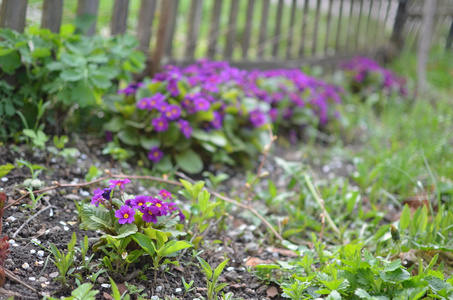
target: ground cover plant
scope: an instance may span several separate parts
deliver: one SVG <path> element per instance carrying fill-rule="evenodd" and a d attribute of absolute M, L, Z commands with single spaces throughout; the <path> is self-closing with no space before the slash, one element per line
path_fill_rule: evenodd
<path fill-rule="evenodd" d="M 437 89 L 435 102 L 428 93 L 418 100 L 398 87 L 393 93 L 382 93 L 382 74 L 397 76 L 368 60 L 369 64 L 360 63 L 362 72 L 368 66 L 367 73 L 379 72 L 378 76 L 361 82 L 366 93 L 355 94 L 351 84 L 351 69 L 335 77 L 344 89 L 343 101 L 333 109 L 322 110 L 322 103 L 335 103 L 336 88 L 298 71 L 243 72 L 225 64 L 206 61 L 184 68 L 169 67 L 152 80 L 129 86 L 106 98 L 106 114 L 117 119 L 105 125 L 113 132 L 111 144 L 96 140 L 85 145 L 73 135 L 44 142 L 45 147 L 8 145 L 0 149 L 1 183 L 7 198 L 2 235 L 11 238 L 0 250 L 6 279 L 2 295 L 55 299 L 61 296 L 71 299 L 291 299 L 450 299 L 453 293 L 451 182 L 451 98 L 448 90 Z M 144 163 L 151 148 L 165 146 L 157 156 L 177 154 L 187 126 L 177 126 L 182 117 L 192 128 L 190 143 L 196 156 L 205 157 L 202 143 L 211 143 L 219 153 L 223 147 L 208 139 L 219 136 L 230 142 L 226 129 L 205 131 L 203 125 L 213 123 L 205 115 L 223 112 L 223 126 L 229 113 L 244 124 L 237 130 L 249 130 L 251 135 L 262 135 L 264 144 L 254 150 L 255 166 L 244 173 L 224 166 L 206 164 L 209 171 L 196 175 L 206 181 L 196 181 L 170 167 L 163 175 L 145 164 L 122 164 L 121 151 L 145 149 Z M 166 112 L 146 108 L 157 94 L 166 106 L 178 106 L 180 115 L 174 119 L 172 110 L 165 120 L 176 127 L 180 140 L 171 145 L 155 127 Z M 306 130 L 308 125 L 315 128 L 317 143 L 289 142 L 291 129 Z M 248 102 L 253 102 L 267 122 L 273 124 L 274 134 L 264 123 L 258 127 Z M 210 79 L 222 77 L 221 67 L 228 70 L 229 81 L 219 83 L 220 92 L 213 92 Z M 188 113 L 197 100 L 213 97 L 208 110 Z M 72 160 L 57 153 L 76 145 L 81 153 Z M 202 92 L 205 98 L 196 98 L 183 108 L 184 96 Z M 299 107 L 290 94 L 295 90 L 305 104 Z M 328 130 L 322 131 L 323 112 L 327 112 Z M 272 108 L 277 109 L 279 118 L 272 119 Z M 240 107 L 230 112 L 223 104 Z M 303 124 L 291 118 L 300 113 Z M 289 104 L 293 116 L 284 115 Z M 244 98 L 228 98 L 234 92 Z M 120 133 L 126 128 L 135 134 Z M 223 99 L 215 110 L 216 99 Z M 46 153 L 53 142 L 53 153 Z M 196 137 L 198 130 L 206 135 Z M 127 143 L 136 139 L 140 144 Z"/>

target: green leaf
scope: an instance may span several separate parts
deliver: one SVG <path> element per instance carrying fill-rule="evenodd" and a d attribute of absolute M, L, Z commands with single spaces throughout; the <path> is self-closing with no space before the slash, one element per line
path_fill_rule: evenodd
<path fill-rule="evenodd" d="M 33 52 L 32 53 L 32 58 L 36 59 L 40 58 L 49 57 L 51 54 L 51 52 L 49 48 L 35 48 Z"/>
<path fill-rule="evenodd" d="M 133 223 L 124 224 L 122 225 L 118 223 L 115 223 L 115 229 L 118 235 L 114 236 L 112 236 L 112 238 L 117 239 L 121 239 L 131 235 L 137 232 L 138 230 L 137 226 Z"/>
<path fill-rule="evenodd" d="M 121 295 L 119 291 L 118 287 L 114 281 L 110 276 L 109 279 L 111 284 L 112 290 L 113 295 L 112 295 L 114 300 L 121 300 Z"/>
<path fill-rule="evenodd" d="M 140 137 L 140 144 L 145 150 L 149 150 L 154 147 L 158 147 L 160 146 L 160 142 L 159 139 L 153 137 L 149 137 L 142 135 Z"/>
<path fill-rule="evenodd" d="M 117 135 L 120 140 L 126 144 L 130 146 L 137 146 L 140 144 L 139 137 L 139 136 L 136 131 L 131 128 L 128 128 L 124 130 L 119 131 Z"/>
<path fill-rule="evenodd" d="M 60 74 L 60 78 L 64 80 L 65 81 L 74 82 L 72 81 L 77 81 L 81 80 L 84 76 L 84 74 L 82 70 L 80 69 L 64 69 Z"/>
<path fill-rule="evenodd" d="M 71 100 L 76 103 L 78 103 L 81 108 L 83 108 L 96 103 L 96 97 L 91 87 L 84 81 L 80 81 L 76 86 L 71 92 Z"/>
<path fill-rule="evenodd" d="M 156 247 L 152 239 L 145 235 L 139 232 L 137 232 L 132 235 L 131 236 L 133 240 L 137 242 L 142 249 L 150 255 L 152 256 L 156 251 Z"/>
<path fill-rule="evenodd" d="M 221 273 L 225 267 L 229 260 L 228 258 L 227 260 L 225 260 L 218 265 L 214 271 L 213 277 L 213 281 L 217 282 L 217 280 Z"/>
<path fill-rule="evenodd" d="M 410 223 L 411 219 L 411 214 L 409 206 L 406 204 L 405 204 L 401 214 L 400 221 L 400 230 L 404 230 L 407 229 Z"/>
<path fill-rule="evenodd" d="M 94 75 L 89 77 L 90 82 L 94 85 L 93 86 L 97 88 L 106 90 L 107 89 L 112 85 L 111 81 L 108 77 L 101 75 Z"/>
<path fill-rule="evenodd" d="M 192 244 L 186 241 L 175 241 L 173 240 L 165 244 L 163 248 L 158 250 L 157 252 L 160 257 L 164 257 L 183 249 L 189 248 L 194 246 Z"/>
<path fill-rule="evenodd" d="M 17 51 L 13 51 L 3 56 L 0 56 L 0 68 L 6 73 L 11 74 L 15 73 L 13 72 L 22 65 L 21 58 Z"/>
<path fill-rule="evenodd" d="M 176 162 L 181 169 L 189 173 L 194 174 L 199 173 L 202 171 L 203 167 L 203 163 L 200 157 L 197 153 L 190 149 L 187 150 L 176 154 L 175 153 L 175 158 Z"/>
<path fill-rule="evenodd" d="M 104 129 L 105 130 L 113 132 L 117 132 L 124 128 L 125 123 L 123 118 L 119 116 L 116 116 L 109 120 L 106 124 L 105 122 L 103 127 Z"/>
<path fill-rule="evenodd" d="M 212 278 L 212 269 L 208 263 L 202 258 L 198 256 L 197 257 L 197 258 L 201 265 L 208 281 Z"/>
<path fill-rule="evenodd" d="M 0 165 L 0 178 L 3 177 L 8 174 L 11 170 L 15 168 L 15 166 L 13 164 L 9 163 L 5 164 L 7 165 Z"/>
<path fill-rule="evenodd" d="M 65 64 L 72 67 L 81 67 L 86 65 L 86 61 L 84 57 L 72 54 L 66 53 L 62 53 L 61 56 L 61 61 Z"/>
<path fill-rule="evenodd" d="M 95 296 L 100 292 L 96 290 L 92 291 L 91 290 L 93 287 L 94 286 L 90 283 L 84 283 L 72 292 L 71 294 L 75 299 L 80 300 L 95 300 Z"/>

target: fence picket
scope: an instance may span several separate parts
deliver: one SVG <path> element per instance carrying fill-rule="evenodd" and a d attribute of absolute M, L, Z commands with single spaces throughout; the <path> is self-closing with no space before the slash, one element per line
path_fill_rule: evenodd
<path fill-rule="evenodd" d="M 330 34 L 330 30 L 332 18 L 332 12 L 333 0 L 329 0 L 327 16 L 326 34 L 325 38 L 324 53 L 326 55 L 328 54 L 329 40 Z"/>
<path fill-rule="evenodd" d="M 127 20 L 129 4 L 129 0 L 115 0 L 114 4 L 112 17 L 110 25 L 111 33 L 113 35 L 123 34 L 126 32 L 127 24 Z"/>
<path fill-rule="evenodd" d="M 297 6 L 297 0 L 293 0 L 292 2 L 290 16 L 289 30 L 288 31 L 287 41 L 286 58 L 289 59 L 292 57 L 292 52 L 291 54 L 292 46 L 292 41 L 294 32 L 295 14 Z"/>
<path fill-rule="evenodd" d="M 27 0 L 3 0 L 1 8 L 0 21 L 0 27 L 9 28 L 23 33 L 25 26 L 25 20 L 27 5 Z"/>
<path fill-rule="evenodd" d="M 258 58 L 263 58 L 264 53 L 266 44 L 267 26 L 269 10 L 269 0 L 263 0 L 263 4 L 261 20 L 260 27 L 259 35 L 258 50 L 257 54 Z"/>
<path fill-rule="evenodd" d="M 248 52 L 250 45 L 250 38 L 252 25 L 254 9 L 255 5 L 255 0 L 249 0 L 247 8 L 246 16 L 245 25 L 242 43 L 242 58 L 245 59 L 248 57 Z"/>
<path fill-rule="evenodd" d="M 299 49 L 299 57 L 303 57 L 305 54 L 305 43 L 307 36 L 308 16 L 309 16 L 308 12 L 309 0 L 305 0 L 303 10 L 301 38 Z"/>
<path fill-rule="evenodd" d="M 41 28 L 47 28 L 55 33 L 59 33 L 62 19 L 63 7 L 63 0 L 44 0 L 43 5 L 41 23 Z"/>
<path fill-rule="evenodd" d="M 231 3 L 229 15 L 228 29 L 226 38 L 226 43 L 224 51 L 224 57 L 227 58 L 231 58 L 233 53 L 234 47 L 236 43 L 237 19 L 238 10 L 239 2 L 238 0 L 231 0 Z"/>
<path fill-rule="evenodd" d="M 218 51 L 216 50 L 217 48 L 217 42 L 219 34 L 219 25 L 222 6 L 222 0 L 215 0 L 213 9 L 212 14 L 211 25 L 208 40 L 208 49 L 207 56 L 212 59 Z"/>
<path fill-rule="evenodd" d="M 335 51 L 336 53 L 339 51 L 340 47 L 340 40 L 341 26 L 343 10 L 343 5 L 344 0 L 340 0 L 340 4 L 338 20 L 336 36 L 335 47 Z"/>
<path fill-rule="evenodd" d="M 320 17 L 320 9 L 321 1 L 319 0 L 317 0 L 316 7 L 315 21 L 314 28 L 313 38 L 312 49 L 312 54 L 313 56 L 316 55 L 317 50 L 318 32 L 319 23 Z"/>
<path fill-rule="evenodd" d="M 144 52 L 149 52 L 150 43 L 153 31 L 152 28 L 156 7 L 156 0 L 141 0 L 140 10 L 136 36 L 139 41 L 139 49 Z"/>
<path fill-rule="evenodd" d="M 284 4 L 283 0 L 279 0 L 278 5 L 276 16 L 276 23 L 273 40 L 272 57 L 277 57 L 278 56 L 278 52 L 281 39 L 281 24 L 282 20 L 283 4 Z"/>
<path fill-rule="evenodd" d="M 99 0 L 79 0 L 78 2 L 77 15 L 79 17 L 89 16 L 93 16 L 93 22 L 91 26 L 87 29 L 86 35 L 90 36 L 94 35 L 96 30 L 97 16 L 99 5 Z"/>
<path fill-rule="evenodd" d="M 187 39 L 185 53 L 185 58 L 193 58 L 197 44 L 197 41 L 201 22 L 202 16 L 202 8 L 203 0 L 193 0 L 192 3 L 189 15 L 189 19 Z"/>

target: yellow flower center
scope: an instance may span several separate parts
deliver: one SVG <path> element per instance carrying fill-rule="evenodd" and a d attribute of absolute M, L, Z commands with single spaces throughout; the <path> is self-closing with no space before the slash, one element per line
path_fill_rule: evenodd
<path fill-rule="evenodd" d="M 159 203 L 156 204 L 157 207 L 161 207 L 161 204 Z"/>
<path fill-rule="evenodd" d="M 129 216 L 127 213 L 123 215 L 123 218 L 128 218 Z"/>
<path fill-rule="evenodd" d="M 144 204 L 142 203 L 137 204 L 140 206 L 141 206 Z"/>
<path fill-rule="evenodd" d="M 159 153 L 158 152 L 154 152 L 154 157 L 158 157 L 159 155 Z"/>
<path fill-rule="evenodd" d="M 154 214 L 150 211 L 148 211 L 149 216 L 150 215 L 152 215 Z"/>

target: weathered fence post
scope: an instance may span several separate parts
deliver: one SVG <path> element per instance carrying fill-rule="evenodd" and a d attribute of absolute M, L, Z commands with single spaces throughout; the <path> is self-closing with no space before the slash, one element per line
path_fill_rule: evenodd
<path fill-rule="evenodd" d="M 418 84 L 418 89 L 422 91 L 426 89 L 427 85 L 426 72 L 426 67 L 428 59 L 428 54 L 431 43 L 433 30 L 434 19 L 436 12 L 437 4 L 437 0 L 425 0 L 423 8 L 422 24 L 423 24 L 420 38 L 419 39 L 417 55 L 417 62 Z"/>
<path fill-rule="evenodd" d="M 404 44 L 403 32 L 403 28 L 405 24 L 407 17 L 407 8 L 408 0 L 400 0 L 399 3 L 396 15 L 391 38 L 391 42 L 396 46 L 398 50 L 401 50 Z"/>
<path fill-rule="evenodd" d="M 212 59 L 217 52 L 216 47 L 217 49 L 217 42 L 219 34 L 219 27 L 220 17 L 222 5 L 222 0 L 215 0 L 214 5 L 212 12 L 211 25 L 209 33 L 208 42 L 208 47 L 207 56 Z"/>
<path fill-rule="evenodd" d="M 151 68 L 151 76 L 153 76 L 158 72 L 160 68 L 160 64 L 164 53 L 164 49 L 166 49 L 167 41 L 169 35 L 167 30 L 171 30 L 170 26 L 173 26 L 170 23 L 171 19 L 176 20 L 172 18 L 172 13 L 174 10 L 174 8 L 177 4 L 176 0 L 166 0 L 161 2 L 161 10 L 159 23 L 157 35 L 156 47 L 152 55 Z"/>
<path fill-rule="evenodd" d="M 129 0 L 115 0 L 114 5 L 112 17 L 110 25 L 111 31 L 111 35 L 123 34 L 126 32 L 127 24 L 127 19 L 129 3 Z"/>
<path fill-rule="evenodd" d="M 47 28 L 55 33 L 59 33 L 62 19 L 63 7 L 63 0 L 44 0 L 42 12 L 41 25 L 42 28 Z"/>
<path fill-rule="evenodd" d="M 193 59 L 194 57 L 196 46 L 202 18 L 202 10 L 203 0 L 192 0 L 189 16 L 188 32 L 187 37 L 187 42 L 185 52 L 185 57 L 189 59 Z"/>
<path fill-rule="evenodd" d="M 99 4 L 99 0 L 79 0 L 78 2 L 77 15 L 78 17 L 82 17 L 83 15 L 87 15 L 94 16 L 95 18 L 93 23 L 87 31 L 86 33 L 89 37 L 95 34 L 97 17 L 97 16 Z"/>
<path fill-rule="evenodd" d="M 452 50 L 451 49 L 451 47 L 453 43 L 453 22 L 452 20 L 450 27 L 446 43 L 446 51 Z"/>
<path fill-rule="evenodd" d="M 0 21 L 0 27 L 9 28 L 15 30 L 19 32 L 23 32 L 25 27 L 25 20 L 27 4 L 27 0 L 3 0 L 1 8 Z"/>
<path fill-rule="evenodd" d="M 156 0 L 142 0 L 140 8 L 139 17 L 136 36 L 139 41 L 139 49 L 144 52 L 148 52 L 151 39 L 152 29 L 152 23 L 153 23 L 156 6 Z"/>

